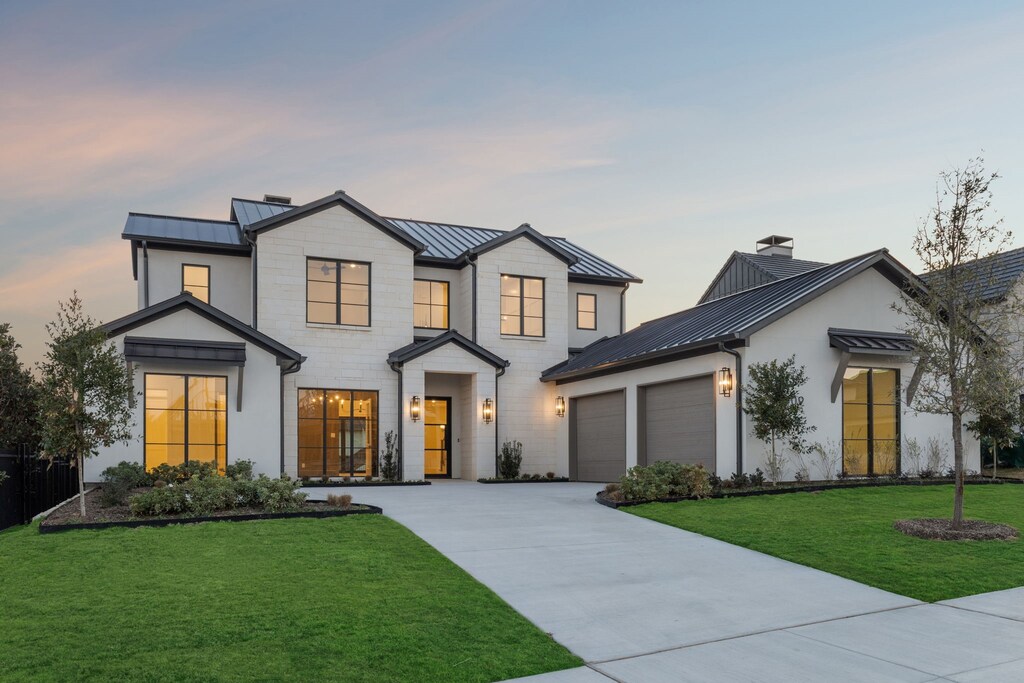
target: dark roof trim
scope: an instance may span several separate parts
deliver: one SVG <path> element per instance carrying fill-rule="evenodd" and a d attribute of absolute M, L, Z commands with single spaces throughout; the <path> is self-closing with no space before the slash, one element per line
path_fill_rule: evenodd
<path fill-rule="evenodd" d="M 274 355 L 280 360 L 286 360 L 301 364 L 304 358 L 301 354 L 210 305 L 200 301 L 187 292 L 105 324 L 102 326 L 110 336 L 116 336 L 179 311 L 187 309 L 203 317 Z"/>
<path fill-rule="evenodd" d="M 144 240 L 150 249 L 160 249 L 178 251 L 187 251 L 197 253 L 205 253 L 246 257 L 250 256 L 251 250 L 250 245 L 238 245 L 220 244 L 190 240 L 184 240 L 162 237 L 155 237 L 123 234 L 121 238 L 131 240 L 134 247 L 139 248 Z"/>
<path fill-rule="evenodd" d="M 414 342 L 391 353 L 388 359 L 390 363 L 402 364 L 424 355 L 447 344 L 451 343 L 456 345 L 498 369 L 508 367 L 510 362 L 494 354 L 478 344 L 463 336 L 454 330 L 450 330 L 442 334 L 421 342 Z"/>
<path fill-rule="evenodd" d="M 124 340 L 124 355 L 127 360 L 140 361 L 184 362 L 223 365 L 244 366 L 246 359 L 245 342 L 233 342 L 137 337 L 126 336 Z"/>
<path fill-rule="evenodd" d="M 338 191 L 333 194 L 271 217 L 252 223 L 247 227 L 246 232 L 256 235 L 271 229 L 276 228 L 307 216 L 337 205 L 345 208 L 416 252 L 421 253 L 427 246 L 400 230 L 368 208 L 347 195 L 344 191 Z"/>
<path fill-rule="evenodd" d="M 905 333 L 872 331 L 831 328 L 828 331 L 830 346 L 849 353 L 867 354 L 893 356 L 907 356 L 913 354 L 914 346 L 912 338 Z"/>
<path fill-rule="evenodd" d="M 567 281 L 581 284 L 610 285 L 616 285 L 621 286 L 630 283 L 641 284 L 644 280 L 634 277 L 628 278 L 609 276 L 581 275 L 569 273 Z"/>
<path fill-rule="evenodd" d="M 471 248 L 466 251 L 467 255 L 478 256 L 524 236 L 570 266 L 578 263 L 579 259 L 531 227 L 528 223 L 524 223 L 515 229 L 476 247 Z"/>

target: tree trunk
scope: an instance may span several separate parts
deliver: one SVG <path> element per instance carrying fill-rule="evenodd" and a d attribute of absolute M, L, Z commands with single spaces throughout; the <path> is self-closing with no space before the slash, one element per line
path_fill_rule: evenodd
<path fill-rule="evenodd" d="M 85 519 L 87 515 L 84 494 L 84 460 L 80 454 L 75 456 L 76 464 L 76 468 L 78 472 L 79 500 L 80 514 L 83 519 Z"/>
<path fill-rule="evenodd" d="M 952 525 L 953 529 L 960 529 L 962 525 L 963 515 L 964 475 L 963 460 L 962 415 L 959 411 L 954 411 L 952 416 L 953 420 L 953 428 L 952 432 L 954 451 L 954 466 L 955 480 L 954 503 Z"/>
<path fill-rule="evenodd" d="M 998 451 L 998 444 L 993 441 L 993 469 L 992 478 L 997 480 Z"/>

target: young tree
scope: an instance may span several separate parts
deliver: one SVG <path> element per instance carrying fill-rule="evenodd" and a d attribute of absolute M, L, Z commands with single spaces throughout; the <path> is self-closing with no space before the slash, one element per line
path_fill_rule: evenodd
<path fill-rule="evenodd" d="M 55 321 L 46 326 L 51 338 L 45 361 L 40 364 L 41 386 L 38 402 L 41 424 L 41 440 L 44 456 L 52 458 L 71 457 L 78 473 L 80 512 L 84 519 L 86 513 L 84 494 L 84 461 L 97 453 L 99 447 L 107 447 L 118 441 L 128 441 L 132 434 L 131 402 L 133 391 L 133 378 L 124 358 L 108 340 L 106 332 L 83 312 L 82 302 L 76 292 L 67 303 L 62 302 Z"/>
<path fill-rule="evenodd" d="M 0 447 L 13 448 L 23 444 L 33 447 L 38 446 L 38 437 L 39 423 L 36 410 L 36 401 L 38 393 L 38 384 L 29 370 L 24 367 L 18 357 L 17 352 L 20 347 L 11 333 L 9 323 L 0 323 Z"/>
<path fill-rule="evenodd" d="M 743 388 L 743 410 L 751 418 L 755 436 L 768 445 L 769 457 L 767 464 L 772 482 L 777 483 L 781 478 L 785 460 L 782 448 L 787 445 L 796 452 L 802 453 L 807 450 L 805 436 L 816 429 L 808 425 L 799 390 L 807 381 L 804 365 L 796 368 L 794 355 L 781 363 L 775 360 L 765 363 L 752 363 L 749 368 L 749 381 Z"/>
<path fill-rule="evenodd" d="M 999 175 L 985 171 L 982 158 L 971 159 L 966 166 L 941 173 L 937 184 L 935 205 L 914 236 L 914 251 L 924 266 L 924 287 L 912 284 L 893 308 L 904 316 L 904 331 L 912 337 L 915 347 L 918 386 L 911 406 L 917 411 L 950 416 L 954 456 L 955 484 L 952 527 L 959 530 L 963 519 L 964 467 L 963 431 L 965 419 L 972 415 L 997 415 L 1006 408 L 1006 397 L 1021 394 L 1020 354 L 1010 348 L 1020 340 L 1019 327 L 1024 310 L 1014 294 L 1001 301 L 993 301 L 996 260 L 991 257 L 1008 246 L 1012 234 L 1002 228 L 1001 221 L 988 219 L 992 196 L 990 185 Z"/>

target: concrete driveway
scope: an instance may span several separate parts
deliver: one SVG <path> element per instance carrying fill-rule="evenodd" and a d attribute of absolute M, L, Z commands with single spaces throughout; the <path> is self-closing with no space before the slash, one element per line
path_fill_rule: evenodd
<path fill-rule="evenodd" d="M 425 487 L 349 488 L 356 501 L 377 505 L 497 593 L 513 607 L 587 662 L 587 667 L 532 678 L 550 683 L 605 683 L 609 681 L 698 681 L 943 680 L 974 681 L 1021 680 L 1024 675 L 1024 591 L 962 599 L 945 605 L 929 605 L 819 571 L 600 506 L 592 500 L 598 485 L 574 483 L 488 485 L 444 480 Z M 307 489 L 315 500 L 344 489 Z"/>

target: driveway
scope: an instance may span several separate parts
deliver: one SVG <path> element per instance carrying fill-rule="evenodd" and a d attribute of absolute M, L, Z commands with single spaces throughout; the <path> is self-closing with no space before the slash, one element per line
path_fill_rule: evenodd
<path fill-rule="evenodd" d="M 378 505 L 503 598 L 509 604 L 587 662 L 587 667 L 533 678 L 550 683 L 603 683 L 617 681 L 926 680 L 1021 680 L 1024 675 L 1024 589 L 930 605 L 772 557 L 597 505 L 592 499 L 599 485 L 574 483 L 488 485 L 445 480 L 426 487 L 349 488 L 356 501 Z M 343 489 L 308 489 L 314 499 Z"/>

